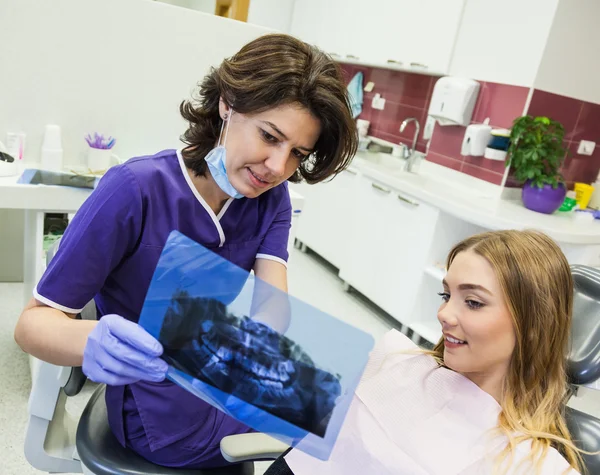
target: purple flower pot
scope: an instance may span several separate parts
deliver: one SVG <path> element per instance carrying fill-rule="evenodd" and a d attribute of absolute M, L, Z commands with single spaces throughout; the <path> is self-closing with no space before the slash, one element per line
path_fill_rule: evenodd
<path fill-rule="evenodd" d="M 564 183 L 560 183 L 556 189 L 551 186 L 553 185 L 545 184 L 543 188 L 539 188 L 536 186 L 531 186 L 528 181 L 523 187 L 522 196 L 523 203 L 526 208 L 538 212 L 548 214 L 552 214 L 561 206 L 564 201 L 567 191 Z"/>

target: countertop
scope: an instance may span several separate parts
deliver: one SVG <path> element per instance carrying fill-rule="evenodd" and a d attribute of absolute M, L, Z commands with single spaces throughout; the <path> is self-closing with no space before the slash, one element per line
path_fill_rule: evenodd
<path fill-rule="evenodd" d="M 483 181 L 423 160 L 415 174 L 402 171 L 402 159 L 368 152 L 359 152 L 354 159 L 350 168 L 360 171 L 366 176 L 401 193 L 408 195 L 458 218 L 490 230 L 507 229 L 534 229 L 544 232 L 560 243 L 584 245 L 600 244 L 600 220 L 587 221 L 574 218 L 575 213 L 556 212 L 551 216 L 526 209 L 520 200 L 507 200 L 501 198 L 501 187 Z M 385 160 L 386 165 L 377 162 L 380 158 Z"/>
<path fill-rule="evenodd" d="M 0 209 L 19 209 L 42 210 L 50 212 L 74 212 L 79 208 L 91 193 L 92 189 L 86 189 L 64 186 L 30 185 L 17 183 L 22 171 L 17 176 L 5 177 L 0 177 Z M 303 197 L 289 187 L 289 193 L 294 211 L 299 212 L 303 206 Z M 26 168 L 36 168 L 34 165 Z"/>
<path fill-rule="evenodd" d="M 42 210 L 50 212 L 74 212 L 80 207 L 90 194 L 92 190 L 79 188 L 58 186 L 36 185 L 18 184 L 17 181 L 21 174 L 16 176 L 6 177 L 0 177 L 0 208 L 5 209 L 19 209 Z"/>
<path fill-rule="evenodd" d="M 408 195 L 463 220 L 488 229 L 536 229 L 544 232 L 559 242 L 567 244 L 600 244 L 600 220 L 582 221 L 573 218 L 575 213 L 556 213 L 550 216 L 525 209 L 520 200 L 507 200 L 500 197 L 501 187 L 423 160 L 415 174 L 402 171 L 403 160 L 388 155 L 358 152 L 349 168 L 358 170 L 366 176 L 401 193 Z M 91 190 L 68 187 L 17 184 L 18 176 L 0 178 L 0 209 L 30 209 L 63 212 L 71 212 L 77 210 L 89 195 Z M 290 191 L 293 202 L 303 201 L 295 193 Z"/>

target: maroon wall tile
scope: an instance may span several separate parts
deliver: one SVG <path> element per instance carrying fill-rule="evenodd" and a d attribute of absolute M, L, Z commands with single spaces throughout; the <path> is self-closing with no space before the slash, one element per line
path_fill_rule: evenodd
<path fill-rule="evenodd" d="M 529 88 L 518 86 L 487 82 L 482 82 L 482 85 L 475 108 L 472 122 L 477 123 L 483 123 L 486 118 L 490 117 L 490 124 L 497 128 L 511 128 L 514 120 L 518 117 L 522 116 L 529 92 Z"/>
<path fill-rule="evenodd" d="M 430 143 L 429 151 L 462 161 L 463 157 L 460 153 L 464 135 L 466 128 L 461 126 L 441 126 L 436 123 Z"/>
<path fill-rule="evenodd" d="M 556 94 L 550 93 L 536 89 L 533 94 L 527 113 L 532 116 L 546 116 L 561 123 L 565 129 L 565 140 L 573 140 L 578 120 L 582 110 L 582 101 Z"/>
<path fill-rule="evenodd" d="M 463 163 L 462 172 L 475 177 L 489 182 L 497 185 L 501 185 L 503 177 L 503 173 L 497 173 L 488 169 L 472 165 L 467 163 Z"/>
<path fill-rule="evenodd" d="M 412 139 L 414 132 L 414 125 L 410 123 L 402 134 L 399 131 L 400 126 L 404 119 L 411 117 L 415 117 L 420 122 L 422 131 L 425 110 L 392 102 L 386 101 L 384 110 L 378 110 L 372 109 L 370 116 L 371 118 L 371 129 L 375 129 L 390 134 L 394 134 Z"/>
<path fill-rule="evenodd" d="M 506 166 L 504 161 L 492 160 L 482 157 L 466 156 L 463 163 L 472 165 L 489 170 L 493 172 L 498 173 L 503 175 L 505 171 Z"/>
<path fill-rule="evenodd" d="M 364 84 L 370 81 L 375 83 L 373 92 L 363 92 L 363 108 L 360 118 L 370 121 L 369 135 L 394 143 L 402 142 L 408 145 L 412 143 L 415 125 L 410 124 L 403 133 L 398 132 L 402 121 L 408 117 L 415 117 L 420 121 L 421 133 L 418 139 L 417 149 L 425 153 L 427 147 L 422 135 L 433 88 L 438 77 L 383 69 L 341 64 L 345 79 L 348 83 L 358 71 L 362 71 L 364 76 Z M 427 153 L 427 160 L 494 183 L 501 183 L 504 170 L 503 162 L 473 157 L 464 157 L 459 154 L 466 127 L 436 125 Z M 529 88 L 486 82 L 481 82 L 482 87 L 474 110 L 473 123 L 481 123 L 486 117 L 490 117 L 490 124 L 495 127 L 509 128 L 515 118 L 521 115 L 529 92 Z M 386 100 L 384 111 L 372 109 L 370 102 L 377 93 Z"/>
<path fill-rule="evenodd" d="M 429 97 L 428 93 L 433 80 L 432 76 L 374 68 L 368 80 L 375 82 L 374 92 L 380 92 L 386 101 L 399 103 L 405 105 L 424 109 L 428 101 Z M 384 90 L 385 94 L 379 91 Z"/>
<path fill-rule="evenodd" d="M 472 123 L 481 123 L 489 116 L 491 126 L 497 128 L 510 128 L 514 119 L 522 115 L 529 91 L 529 88 L 492 83 L 483 82 L 474 111 Z M 496 184 L 501 184 L 505 166 L 504 162 L 486 159 L 482 157 L 463 157 L 460 153 L 466 127 L 458 126 L 447 126 L 443 127 L 436 124 L 429 148 L 429 152 L 447 157 L 465 163 L 460 171 Z"/>
<path fill-rule="evenodd" d="M 509 174 L 505 183 L 505 187 L 508 188 L 520 188 L 523 186 L 522 185 L 515 177 L 510 171 Z"/>
<path fill-rule="evenodd" d="M 578 142 L 582 140 L 588 140 L 596 142 L 600 147 L 600 105 L 583 101 L 580 116 L 575 128 L 573 136 L 573 140 Z"/>
<path fill-rule="evenodd" d="M 563 164 L 561 171 L 568 185 L 572 187 L 574 182 L 594 183 L 600 169 L 600 144 L 591 156 L 582 156 L 576 153 L 581 140 L 589 140 L 600 143 L 600 105 L 591 103 L 568 97 L 539 90 L 535 90 L 529 107 L 528 114 L 534 116 L 547 116 L 562 123 L 565 128 L 565 145 L 568 151 Z"/>
<path fill-rule="evenodd" d="M 363 92 L 363 102 L 362 111 L 359 118 L 370 121 L 369 135 L 396 143 L 402 142 L 410 146 L 412 142 L 414 133 L 414 125 L 410 124 L 402 134 L 398 131 L 403 120 L 409 117 L 415 117 L 421 125 L 421 133 L 418 139 L 417 150 L 425 152 L 426 144 L 422 137 L 422 132 L 425 124 L 426 114 L 434 81 L 438 78 L 419 74 L 408 73 L 378 68 L 371 68 L 353 65 L 341 64 L 346 82 L 350 82 L 357 72 L 363 72 L 363 85 L 371 81 L 376 83 L 372 92 Z M 376 94 L 380 94 L 386 101 L 384 110 L 378 110 L 371 108 L 372 101 Z"/>
<path fill-rule="evenodd" d="M 568 155 L 569 157 L 565 162 L 563 169 L 563 173 L 564 177 L 567 182 L 581 182 L 591 184 L 595 181 L 600 171 L 600 148 L 596 146 L 596 148 L 591 156 L 584 156 L 577 154 L 578 142 L 570 142 Z"/>
<path fill-rule="evenodd" d="M 459 160 L 456 160 L 452 158 L 429 151 L 427 155 L 427 160 L 433 163 L 450 168 L 457 171 L 461 171 L 463 164 L 463 162 Z"/>

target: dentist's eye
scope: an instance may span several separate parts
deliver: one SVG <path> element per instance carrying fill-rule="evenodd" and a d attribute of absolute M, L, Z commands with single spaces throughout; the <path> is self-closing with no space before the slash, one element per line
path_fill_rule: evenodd
<path fill-rule="evenodd" d="M 305 160 L 308 156 L 308 155 L 303 153 L 298 150 L 294 149 L 292 152 L 295 158 L 299 159 L 301 161 Z"/>
<path fill-rule="evenodd" d="M 441 292 L 437 294 L 442 298 L 443 301 L 447 303 L 450 299 L 450 295 L 449 293 Z"/>
<path fill-rule="evenodd" d="M 477 310 L 483 307 L 484 305 L 483 303 L 473 300 L 466 300 L 467 305 L 470 309 L 475 310 Z"/>
<path fill-rule="evenodd" d="M 279 142 L 279 141 L 277 138 L 266 131 L 262 129 L 261 130 L 261 134 L 264 140 L 269 143 L 275 144 Z"/>

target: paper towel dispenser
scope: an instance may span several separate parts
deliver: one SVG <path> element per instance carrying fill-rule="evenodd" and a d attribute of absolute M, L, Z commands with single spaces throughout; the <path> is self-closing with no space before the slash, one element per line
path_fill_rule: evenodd
<path fill-rule="evenodd" d="M 438 79 L 434 87 L 430 105 L 428 115 L 436 120 L 441 126 L 450 125 L 459 125 L 466 126 L 470 124 L 474 108 L 478 95 L 480 87 L 479 82 L 471 79 L 447 76 Z"/>

